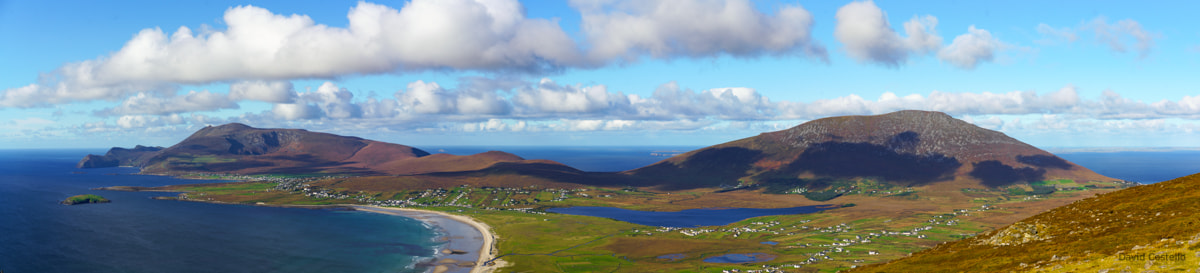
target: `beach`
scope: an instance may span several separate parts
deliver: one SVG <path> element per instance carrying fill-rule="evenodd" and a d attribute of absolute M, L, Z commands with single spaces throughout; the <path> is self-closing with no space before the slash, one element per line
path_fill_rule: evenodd
<path fill-rule="evenodd" d="M 505 264 L 501 260 L 496 260 L 490 265 L 484 264 L 496 257 L 495 236 L 490 227 L 483 223 L 466 216 L 450 214 L 443 212 L 406 208 L 353 205 L 349 207 L 362 211 L 386 214 L 412 218 L 428 223 L 446 234 L 447 242 L 437 261 L 433 262 L 433 273 L 473 273 L 492 272 Z"/>

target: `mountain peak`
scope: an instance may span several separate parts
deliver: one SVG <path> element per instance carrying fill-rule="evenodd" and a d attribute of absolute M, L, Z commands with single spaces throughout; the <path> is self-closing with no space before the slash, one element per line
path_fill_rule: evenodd
<path fill-rule="evenodd" d="M 722 185 L 736 185 L 744 181 L 793 181 L 797 179 L 830 178 L 840 179 L 869 178 L 905 185 L 917 185 L 955 180 L 959 177 L 968 177 L 985 186 L 993 187 L 1050 179 L 1093 180 L 1114 181 L 999 132 L 979 127 L 941 112 L 906 110 L 881 115 L 829 117 L 810 121 L 785 130 L 767 133 L 690 152 L 629 172 L 653 177 L 686 176 L 694 185 L 673 185 L 680 187 L 708 187 Z"/>

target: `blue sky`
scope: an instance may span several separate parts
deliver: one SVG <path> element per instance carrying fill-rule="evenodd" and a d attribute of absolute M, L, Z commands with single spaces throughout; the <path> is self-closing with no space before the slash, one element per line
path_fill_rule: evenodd
<path fill-rule="evenodd" d="M 1191 2 L 1047 1 L 964 2 L 960 1 L 702 1 L 447 1 L 208 1 L 197 3 L 186 1 L 0 1 L 0 125 L 0 148 L 48 148 L 171 145 L 206 125 L 239 122 L 258 127 L 302 128 L 414 145 L 710 145 L 781 129 L 826 116 L 880 114 L 906 109 L 941 111 L 1042 147 L 1200 147 L 1200 93 L 1194 73 L 1200 65 L 1200 33 L 1190 12 L 1198 7 Z"/>

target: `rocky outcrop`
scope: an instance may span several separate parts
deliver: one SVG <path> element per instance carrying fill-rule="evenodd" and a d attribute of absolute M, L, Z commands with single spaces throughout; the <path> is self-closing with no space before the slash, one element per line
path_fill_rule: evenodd
<path fill-rule="evenodd" d="M 1001 230 L 994 235 L 980 240 L 979 244 L 998 246 L 1020 245 L 1022 244 L 1036 241 L 1040 241 L 1052 238 L 1049 231 L 1050 226 L 1040 223 L 1030 223 L 1018 222 Z"/>
<path fill-rule="evenodd" d="M 96 155 L 87 155 L 77 164 L 77 168 L 100 168 L 124 166 L 130 166 L 139 167 L 149 158 L 155 155 L 165 148 L 159 147 L 151 147 L 139 145 L 131 149 L 116 147 L 111 148 L 104 156 Z"/>
<path fill-rule="evenodd" d="M 81 161 L 77 163 L 77 168 L 100 168 L 115 167 L 119 166 L 119 161 L 113 158 L 105 156 L 97 155 L 90 155 L 85 156 Z"/>

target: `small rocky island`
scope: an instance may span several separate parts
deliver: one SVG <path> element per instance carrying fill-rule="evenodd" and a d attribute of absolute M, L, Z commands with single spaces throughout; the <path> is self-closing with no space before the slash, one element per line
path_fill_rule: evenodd
<path fill-rule="evenodd" d="M 78 195 L 69 197 L 60 203 L 66 205 L 73 205 L 95 203 L 110 203 L 111 201 L 100 196 L 92 194 L 86 194 L 82 195 Z"/>

